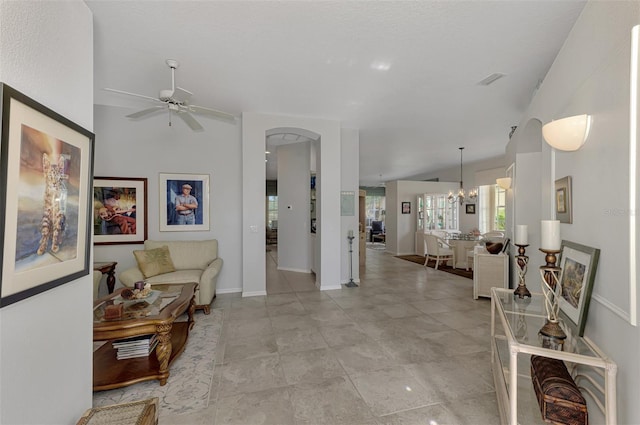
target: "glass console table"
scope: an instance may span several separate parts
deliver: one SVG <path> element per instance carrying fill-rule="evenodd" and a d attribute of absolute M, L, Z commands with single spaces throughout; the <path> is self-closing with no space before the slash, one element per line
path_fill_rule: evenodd
<path fill-rule="evenodd" d="M 491 288 L 491 329 L 492 367 L 499 409 L 502 423 L 512 425 L 521 424 L 544 423 L 537 402 L 530 375 L 530 355 L 538 355 L 563 360 L 576 383 L 587 400 L 590 419 L 594 418 L 595 406 L 603 416 L 606 424 L 615 425 L 617 421 L 616 414 L 616 381 L 617 365 L 587 338 L 577 336 L 577 329 L 570 320 L 561 320 L 561 325 L 567 335 L 563 344 L 559 345 L 538 335 L 538 331 L 545 324 L 546 318 L 543 294 L 533 292 L 531 298 L 518 299 L 513 297 L 513 290 L 500 288 Z"/>

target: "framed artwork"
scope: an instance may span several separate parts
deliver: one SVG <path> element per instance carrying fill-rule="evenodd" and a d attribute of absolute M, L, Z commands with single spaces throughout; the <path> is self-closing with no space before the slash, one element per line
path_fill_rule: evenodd
<path fill-rule="evenodd" d="M 559 264 L 561 269 L 561 274 L 559 279 L 562 291 L 559 301 L 560 308 L 568 318 L 577 325 L 579 336 L 583 336 L 591 296 L 599 258 L 600 250 L 596 248 L 589 247 L 568 241 L 563 240 L 561 244 L 561 250 Z"/>
<path fill-rule="evenodd" d="M 0 151 L 0 210 L 4 212 L 0 222 L 2 245 L 0 252 L 0 308 L 51 289 L 88 274 L 90 265 L 91 219 L 92 206 L 90 192 L 92 187 L 94 134 L 5 84 L 0 83 L 2 102 L 1 113 L 2 117 Z"/>
<path fill-rule="evenodd" d="M 556 219 L 563 223 L 572 223 L 572 180 L 570 175 L 555 181 L 555 201 Z"/>
<path fill-rule="evenodd" d="M 209 210 L 210 177 L 208 174 L 182 174 L 160 173 L 160 219 L 160 231 L 209 231 Z"/>
<path fill-rule="evenodd" d="M 466 204 L 465 206 L 466 210 L 466 214 L 475 214 L 476 212 L 476 205 L 474 204 Z"/>
<path fill-rule="evenodd" d="M 94 245 L 121 244 L 142 244 L 147 238 L 147 178 L 109 177 L 95 177 L 93 183 L 93 207 L 94 219 L 93 223 Z"/>
<path fill-rule="evenodd" d="M 411 212 L 411 203 L 409 202 L 402 202 L 401 206 L 401 210 L 402 214 L 410 214 Z"/>

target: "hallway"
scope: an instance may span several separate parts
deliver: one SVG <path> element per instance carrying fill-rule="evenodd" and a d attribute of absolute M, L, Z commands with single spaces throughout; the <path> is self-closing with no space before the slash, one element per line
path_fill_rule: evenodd
<path fill-rule="evenodd" d="M 237 294 L 218 296 L 212 307 L 225 309 L 221 356 L 217 363 L 219 385 L 210 401 L 216 405 L 215 424 L 488 424 L 500 423 L 491 372 L 489 336 L 490 303 L 488 299 L 472 300 L 472 280 L 448 274 L 395 258 L 381 250 L 367 249 L 367 265 L 360 270 L 360 287 L 320 292 L 314 286 L 315 275 L 277 270 L 277 246 L 270 246 L 267 252 L 267 297 L 240 298 Z"/>

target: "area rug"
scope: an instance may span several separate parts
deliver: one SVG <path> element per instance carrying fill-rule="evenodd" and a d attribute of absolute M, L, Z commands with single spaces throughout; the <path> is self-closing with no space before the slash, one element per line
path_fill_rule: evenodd
<path fill-rule="evenodd" d="M 93 397 L 93 407 L 99 407 L 111 404 L 134 401 L 158 396 L 160 406 L 159 411 L 161 417 L 170 414 L 186 414 L 203 409 L 208 406 L 218 342 L 220 338 L 223 320 L 223 311 L 218 309 L 212 309 L 210 315 L 205 315 L 199 312 L 195 316 L 195 326 L 191 331 L 184 351 L 173 363 L 170 367 L 170 375 L 167 382 L 164 386 L 160 386 L 158 380 L 148 381 L 113 390 L 94 392 Z"/>
<path fill-rule="evenodd" d="M 473 270 L 468 271 L 464 269 L 455 269 L 450 266 L 439 263 L 438 270 L 471 279 L 473 279 Z M 425 257 L 418 255 L 403 255 L 395 257 L 398 258 L 416 263 L 422 265 L 424 264 Z M 427 264 L 428 267 L 435 268 L 436 260 L 430 260 Z"/>

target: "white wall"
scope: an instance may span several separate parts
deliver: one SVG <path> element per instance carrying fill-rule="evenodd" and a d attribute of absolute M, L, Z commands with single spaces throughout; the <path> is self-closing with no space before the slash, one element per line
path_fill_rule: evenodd
<path fill-rule="evenodd" d="M 310 273 L 311 266 L 310 247 L 310 142 L 300 142 L 291 144 L 282 145 L 277 148 L 278 200 L 278 269 L 299 272 Z"/>
<path fill-rule="evenodd" d="M 134 110 L 103 106 L 95 106 L 96 138 L 95 175 L 101 177 L 142 177 L 148 179 L 148 240 L 194 240 L 217 239 L 219 243 L 219 254 L 224 263 L 217 281 L 216 293 L 242 292 L 241 243 L 240 235 L 241 217 L 241 154 L 240 125 L 228 123 L 205 117 L 198 117 L 199 122 L 206 128 L 202 133 L 194 133 L 180 120 L 174 120 L 170 128 L 165 114 L 135 121 L 125 118 Z M 159 232 L 159 173 L 190 173 L 210 175 L 210 230 L 194 232 Z M 142 245 L 101 245 L 95 247 L 95 261 L 117 261 L 116 274 L 136 265 L 132 250 L 142 249 Z M 264 216 L 264 180 L 262 184 L 261 212 Z"/>
<path fill-rule="evenodd" d="M 52 424 L 75 423 L 85 409 L 92 405 L 92 277 L 88 275 L 58 287 L 0 309 L 0 424 Z M 93 132 L 93 27 L 91 13 L 83 2 L 16 2 L 1 0 L 0 6 L 0 80 L 85 128 Z"/>
<path fill-rule="evenodd" d="M 571 115 L 587 113 L 593 115 L 593 124 L 587 143 L 577 152 L 553 152 L 543 141 L 540 151 L 540 194 L 520 192 L 515 195 L 516 209 L 521 202 L 540 203 L 540 219 L 550 218 L 553 201 L 553 180 L 569 175 L 573 177 L 573 224 L 561 224 L 562 239 L 601 249 L 601 254 L 584 335 L 591 339 L 618 364 L 618 424 L 640 424 L 640 388 L 637 384 L 640 374 L 638 355 L 640 344 L 640 329 L 630 323 L 634 304 L 638 302 L 637 293 L 630 290 L 630 286 L 637 287 L 637 281 L 631 281 L 630 270 L 634 263 L 629 259 L 630 225 L 636 206 L 629 204 L 629 146 L 630 50 L 631 28 L 640 23 L 640 3 L 635 1 L 621 2 L 607 2 L 589 1 L 520 123 L 522 127 L 536 119 L 544 123 Z M 534 242 L 529 250 L 534 257 L 538 251 L 539 244 Z M 539 223 L 529 231 L 539 233 Z M 507 152 L 521 151 L 511 145 Z M 599 422 L 599 418 L 593 415 L 593 422 Z"/>
<path fill-rule="evenodd" d="M 340 232 L 341 228 L 340 211 L 340 192 L 341 182 L 340 163 L 341 159 L 340 122 L 309 118 L 271 115 L 249 112 L 242 114 L 242 197 L 243 223 L 242 232 L 243 254 L 243 296 L 262 295 L 266 293 L 264 246 L 265 239 L 264 194 L 265 171 L 264 164 L 265 136 L 267 131 L 274 128 L 297 128 L 313 132 L 320 135 L 319 149 L 316 153 L 317 157 L 317 202 L 316 206 L 317 226 L 317 245 L 320 249 L 316 278 L 321 290 L 340 288 L 341 270 L 334 265 L 340 264 Z"/>
<path fill-rule="evenodd" d="M 358 185 L 359 175 L 359 133 L 357 129 L 343 129 L 341 131 L 341 191 L 354 192 L 355 200 L 355 208 L 353 216 L 341 216 L 341 282 L 345 283 L 349 282 L 349 250 L 347 237 L 349 230 L 352 230 L 355 237 L 352 247 L 352 277 L 355 282 L 359 282 L 359 241 L 358 237 L 359 199 L 359 189 Z"/>
<path fill-rule="evenodd" d="M 415 234 L 417 230 L 417 196 L 427 193 L 447 193 L 451 190 L 457 190 L 459 183 L 453 182 L 396 181 L 386 183 L 386 218 L 385 222 L 386 228 L 386 251 L 397 255 L 407 255 L 416 253 L 415 246 Z M 402 202 L 411 202 L 411 214 L 401 214 L 401 206 Z M 464 214 L 461 208 L 460 213 Z"/>

